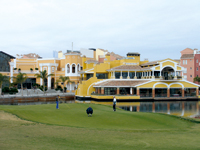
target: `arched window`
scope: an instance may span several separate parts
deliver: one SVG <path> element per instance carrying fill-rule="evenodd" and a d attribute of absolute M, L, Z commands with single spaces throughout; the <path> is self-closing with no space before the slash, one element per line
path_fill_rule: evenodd
<path fill-rule="evenodd" d="M 72 73 L 75 73 L 75 64 L 72 64 Z"/>
<path fill-rule="evenodd" d="M 67 73 L 70 73 L 70 66 L 71 65 L 67 64 Z"/>

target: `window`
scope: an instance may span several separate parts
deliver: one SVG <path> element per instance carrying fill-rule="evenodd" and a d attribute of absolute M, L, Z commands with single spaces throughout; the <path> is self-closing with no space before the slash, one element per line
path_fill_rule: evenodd
<path fill-rule="evenodd" d="M 54 72 L 54 67 L 52 67 L 52 72 Z"/>
<path fill-rule="evenodd" d="M 192 75 L 189 76 L 192 77 Z"/>
<path fill-rule="evenodd" d="M 43 70 L 47 70 L 47 67 L 44 67 Z"/>
<path fill-rule="evenodd" d="M 100 73 L 96 73 L 97 80 L 98 79 L 108 79 L 108 74 Z"/>
<path fill-rule="evenodd" d="M 190 67 L 190 70 L 192 70 L 192 67 Z"/>
<path fill-rule="evenodd" d="M 70 73 L 70 66 L 71 65 L 67 64 L 67 73 Z"/>
<path fill-rule="evenodd" d="M 192 59 L 189 60 L 192 61 Z"/>
<path fill-rule="evenodd" d="M 72 73 L 75 73 L 75 64 L 73 64 L 72 67 Z"/>
<path fill-rule="evenodd" d="M 196 63 L 198 63 L 198 59 L 197 58 Z"/>
<path fill-rule="evenodd" d="M 187 64 L 187 60 L 183 60 L 183 65 L 186 65 Z"/>
<path fill-rule="evenodd" d="M 198 72 L 198 68 L 197 66 L 197 70 Z"/>

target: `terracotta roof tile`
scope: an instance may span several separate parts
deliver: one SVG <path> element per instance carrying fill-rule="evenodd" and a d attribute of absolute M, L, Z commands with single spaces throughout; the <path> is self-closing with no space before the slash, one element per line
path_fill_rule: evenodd
<path fill-rule="evenodd" d="M 118 86 L 125 87 L 134 87 L 140 84 L 150 81 L 151 80 L 125 80 L 127 81 L 121 80 L 116 81 L 118 80 L 110 80 L 112 81 L 108 81 L 100 83 L 95 84 L 94 87 L 98 86 L 105 87 L 110 87 L 108 86 L 112 87 L 115 86 L 120 87 Z"/>
<path fill-rule="evenodd" d="M 121 65 L 123 66 L 118 66 L 111 69 L 118 70 L 118 69 L 121 70 L 138 70 L 143 69 L 139 66 L 135 65 Z"/>
<path fill-rule="evenodd" d="M 183 54 L 181 57 L 181 59 L 192 58 L 194 58 L 194 54 Z"/>
<path fill-rule="evenodd" d="M 156 60 L 158 61 L 153 61 L 146 63 L 145 63 L 140 66 L 145 66 L 150 65 L 159 64 L 157 63 L 161 60 Z"/>

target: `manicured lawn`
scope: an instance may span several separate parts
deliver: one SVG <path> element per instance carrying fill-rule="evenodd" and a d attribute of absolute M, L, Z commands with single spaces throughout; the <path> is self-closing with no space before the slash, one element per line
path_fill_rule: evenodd
<path fill-rule="evenodd" d="M 33 149 L 53 149 L 116 149 L 163 149 L 161 150 L 170 149 L 200 149 L 199 138 L 200 140 L 200 125 L 195 123 L 171 116 L 162 114 L 130 112 L 118 109 L 114 113 L 111 107 L 102 105 L 88 104 L 61 104 L 59 110 L 55 109 L 55 104 L 50 104 L 48 105 L 11 106 L 0 106 L 0 110 L 3 110 L 12 114 L 0 111 L 0 149 L 20 149 L 24 150 Z M 94 113 L 92 117 L 88 117 L 86 114 L 86 110 L 89 105 L 94 109 Z M 10 114 L 18 116 L 20 119 Z"/>

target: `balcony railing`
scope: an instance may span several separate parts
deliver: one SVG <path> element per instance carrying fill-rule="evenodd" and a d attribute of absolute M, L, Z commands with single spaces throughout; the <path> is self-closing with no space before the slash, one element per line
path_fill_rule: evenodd
<path fill-rule="evenodd" d="M 152 97 L 152 94 L 146 94 L 142 93 L 141 92 L 140 97 Z"/>
<path fill-rule="evenodd" d="M 163 93 L 159 94 L 155 94 L 155 97 L 167 97 L 167 94 Z"/>
<path fill-rule="evenodd" d="M 182 97 L 182 94 L 170 94 L 170 97 Z"/>
<path fill-rule="evenodd" d="M 35 71 L 27 70 L 23 70 L 17 71 L 19 70 L 14 70 L 14 73 L 20 73 L 18 72 L 25 73 L 34 74 L 39 73 L 39 70 L 33 70 Z"/>

